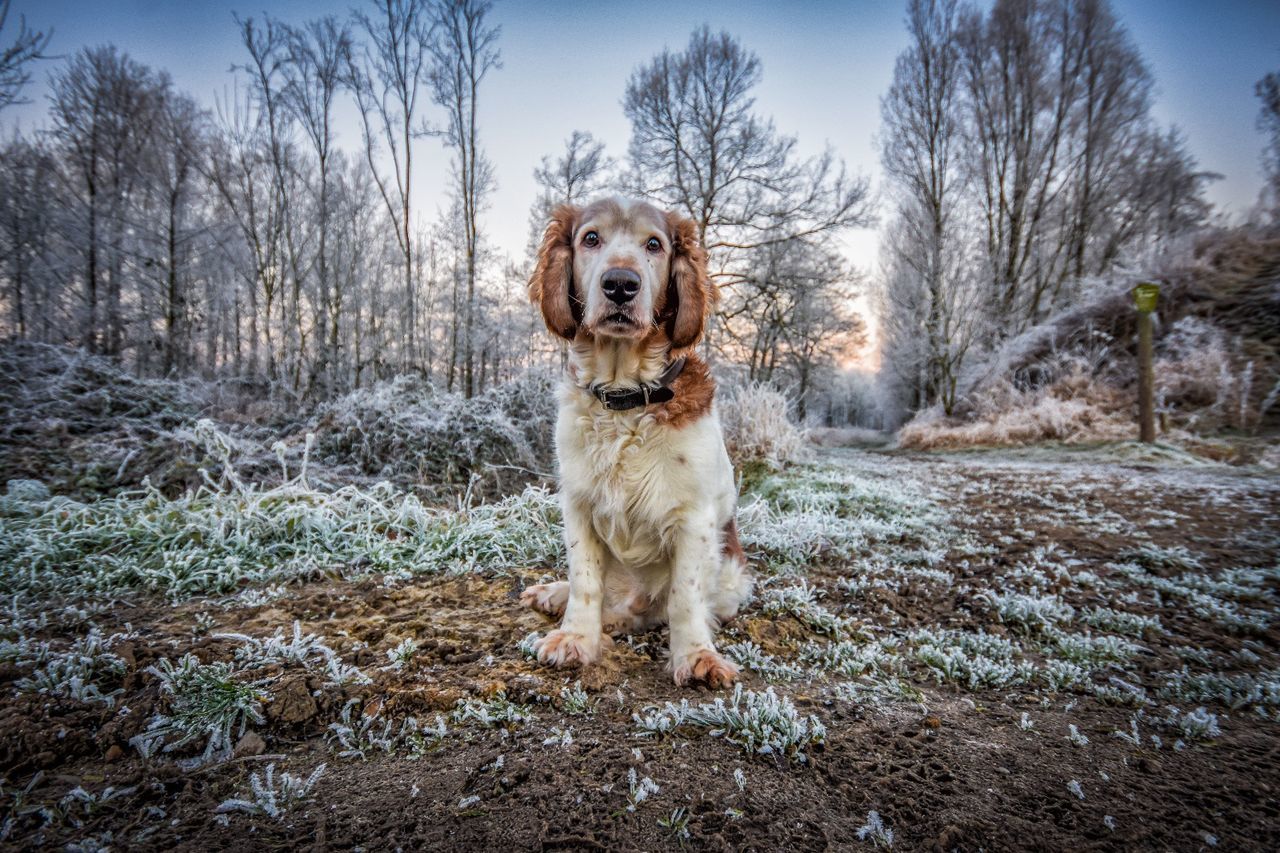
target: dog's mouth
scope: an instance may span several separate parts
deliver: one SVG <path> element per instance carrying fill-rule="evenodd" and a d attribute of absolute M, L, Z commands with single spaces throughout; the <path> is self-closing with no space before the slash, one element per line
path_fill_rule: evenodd
<path fill-rule="evenodd" d="M 630 313 L 623 310 L 616 310 L 602 316 L 594 325 L 597 332 L 607 335 L 621 337 L 633 337 L 642 331 L 641 323 Z"/>

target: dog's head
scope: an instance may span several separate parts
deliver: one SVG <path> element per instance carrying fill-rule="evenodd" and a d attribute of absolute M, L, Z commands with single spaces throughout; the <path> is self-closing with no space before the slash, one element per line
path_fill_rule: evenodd
<path fill-rule="evenodd" d="M 649 204 L 610 198 L 581 207 L 563 204 L 555 209 L 547 227 L 529 288 L 531 299 L 539 305 L 549 330 L 571 342 L 581 333 L 595 338 L 650 339 L 656 333 L 665 334 L 674 350 L 692 346 L 702 336 L 707 312 L 713 307 L 717 294 L 708 277 L 706 251 L 698 244 L 696 223 L 673 213 L 665 213 Z"/>

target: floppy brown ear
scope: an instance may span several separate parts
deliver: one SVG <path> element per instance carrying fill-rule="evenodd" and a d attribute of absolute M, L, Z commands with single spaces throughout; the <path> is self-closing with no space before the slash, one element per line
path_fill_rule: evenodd
<path fill-rule="evenodd" d="M 572 242 L 575 225 L 580 211 L 574 205 L 565 204 L 554 208 L 540 248 L 535 268 L 529 283 L 530 300 L 539 305 L 547 328 L 556 335 L 572 341 L 581 322 L 581 305 L 573 289 L 573 263 Z"/>
<path fill-rule="evenodd" d="M 689 347 L 696 343 L 703 334 L 707 313 L 714 305 L 718 294 L 710 283 L 707 268 L 707 253 L 698 240 L 696 223 L 689 219 L 668 213 L 667 224 L 672 244 L 672 259 L 670 269 L 670 279 L 667 296 L 668 333 L 673 349 Z"/>

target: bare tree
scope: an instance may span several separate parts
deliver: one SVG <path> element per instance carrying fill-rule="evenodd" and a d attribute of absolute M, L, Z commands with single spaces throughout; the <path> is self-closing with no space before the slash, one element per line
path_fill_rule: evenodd
<path fill-rule="evenodd" d="M 417 328 L 417 303 L 411 196 L 414 140 L 426 132 L 418 123 L 419 90 L 427 72 L 432 36 L 431 10 L 426 0 L 369 0 L 376 13 L 355 12 L 355 18 L 371 42 L 361 51 L 353 51 L 348 78 L 362 117 L 363 142 L 367 161 L 394 228 L 403 263 L 403 284 L 407 305 L 403 314 L 406 364 L 415 363 L 418 353 Z M 391 176 L 384 175 L 377 162 L 383 145 L 390 163 Z"/>
<path fill-rule="evenodd" d="M 463 317 L 463 353 L 462 374 L 464 395 L 470 398 L 476 392 L 475 373 L 475 345 L 476 287 L 479 238 L 478 216 L 487 196 L 495 187 L 492 165 L 479 146 L 477 112 L 479 86 L 489 71 L 500 66 L 500 55 L 496 45 L 501 30 L 485 20 L 493 5 L 483 0 L 441 0 L 437 6 L 437 18 L 431 48 L 430 78 L 435 102 L 445 108 L 448 118 L 445 135 L 446 142 L 453 150 L 453 196 L 460 209 L 458 219 L 463 231 L 466 295 Z"/>
<path fill-rule="evenodd" d="M 551 211 L 556 205 L 581 203 L 594 196 L 603 192 L 612 178 L 616 162 L 605 154 L 605 143 L 596 140 L 590 132 L 574 130 L 565 143 L 564 153 L 553 161 L 550 155 L 542 157 L 540 165 L 533 173 L 539 189 L 538 194 L 530 209 L 530 237 L 527 251 L 531 256 L 537 251 Z"/>
<path fill-rule="evenodd" d="M 63 236 L 82 260 L 83 303 L 81 313 L 81 343 L 91 350 L 119 356 L 124 344 L 123 292 L 128 205 L 148 149 L 158 113 L 156 84 L 150 71 L 112 46 L 81 50 L 52 79 L 52 135 L 66 170 L 62 173 L 71 198 L 72 228 Z"/>
<path fill-rule="evenodd" d="M 352 41 L 349 29 L 331 15 L 287 31 L 288 63 L 285 68 L 285 103 L 295 117 L 312 147 L 317 160 L 316 198 L 318 243 L 315 260 L 318 289 L 320 354 L 314 364 L 307 384 L 309 389 L 320 375 L 331 385 L 338 355 L 342 299 L 336 280 L 330 274 L 330 185 L 335 136 L 333 114 L 335 98 L 344 86 L 351 60 Z"/>
<path fill-rule="evenodd" d="M 1268 209 L 1273 223 L 1280 222 L 1280 72 L 1270 72 L 1256 83 L 1255 92 L 1261 103 L 1257 123 L 1265 138 L 1262 160 L 1266 183 L 1261 204 Z"/>
<path fill-rule="evenodd" d="M 163 315 L 162 372 L 188 369 L 191 338 L 189 325 L 191 314 L 190 285 L 184 278 L 190 259 L 192 244 L 203 232 L 202 224 L 192 221 L 195 194 L 199 192 L 199 163 L 206 155 L 204 148 L 206 116 L 189 96 L 169 91 L 165 80 L 166 91 L 160 107 L 156 136 L 156 154 L 150 161 L 151 178 L 161 217 L 158 232 L 160 246 L 158 267 L 163 270 Z"/>
<path fill-rule="evenodd" d="M 0 49 L 0 110 L 12 105 L 27 102 L 22 99 L 21 91 L 30 80 L 29 66 L 31 62 L 44 58 L 52 33 L 28 29 L 25 17 L 18 17 L 18 31 L 12 43 Z M 11 9 L 11 0 L 0 0 L 0 37 L 3 37 Z"/>
<path fill-rule="evenodd" d="M 925 406 L 941 401 L 948 414 L 954 402 L 961 365 L 968 345 L 952 336 L 969 337 L 964 326 L 977 318 L 958 316 L 955 297 L 963 271 L 955 261 L 963 248 L 958 219 L 964 189 L 960 160 L 963 130 L 961 110 L 961 58 L 956 42 L 957 8 L 955 0 L 910 0 L 907 17 L 910 46 L 897 58 L 893 82 L 881 105 L 883 123 L 882 162 L 896 192 L 895 228 L 906 233 L 890 262 L 897 266 L 894 292 L 885 294 L 882 309 L 900 313 L 890 321 L 922 335 L 918 343 L 920 363 L 910 371 L 921 384 L 913 394 Z"/>
<path fill-rule="evenodd" d="M 714 34 L 706 26 L 695 31 L 683 53 L 664 52 L 634 71 L 628 81 L 623 106 L 632 127 L 630 150 L 633 181 L 640 192 L 670 207 L 682 210 L 698 224 L 700 241 L 720 260 L 719 278 L 731 281 L 742 275 L 725 269 L 730 252 L 868 223 L 867 186 L 864 180 L 851 180 L 830 151 L 809 161 L 797 160 L 795 138 L 778 134 L 772 122 L 755 114 L 752 91 L 761 78 L 760 60 L 726 32 Z"/>
<path fill-rule="evenodd" d="M 62 325 L 55 322 L 58 312 L 56 279 L 48 273 L 47 264 L 58 199 L 55 178 L 57 166 L 51 153 L 41 144 L 16 137 L 0 151 L 0 267 L 8 283 L 8 311 L 5 321 L 5 332 L 18 338 L 55 343 L 55 329 Z"/>

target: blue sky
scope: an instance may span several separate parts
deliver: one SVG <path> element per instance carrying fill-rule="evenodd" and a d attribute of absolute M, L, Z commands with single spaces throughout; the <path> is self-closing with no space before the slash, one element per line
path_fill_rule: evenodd
<path fill-rule="evenodd" d="M 499 186 L 486 222 L 495 244 L 516 256 L 523 250 L 534 185 L 531 172 L 543 155 L 558 152 L 572 129 L 588 130 L 607 143 L 612 155 L 624 156 L 629 132 L 619 104 L 626 79 L 634 67 L 666 46 L 682 48 L 691 30 L 704 23 L 730 30 L 761 57 L 765 77 L 756 95 L 760 112 L 773 116 L 780 130 L 797 135 L 803 152 L 816 152 L 829 143 L 853 170 L 878 180 L 879 98 L 890 82 L 894 58 L 906 43 L 901 0 L 853 0 L 849 2 L 604 2 L 497 0 L 494 17 L 502 26 L 503 69 L 496 71 L 481 94 L 484 143 L 495 164 Z M 1211 200 L 1227 213 L 1240 215 L 1255 201 L 1261 178 L 1253 83 L 1267 71 L 1280 69 L 1280 3 L 1113 0 L 1114 8 L 1150 64 L 1157 83 L 1156 117 L 1180 125 L 1203 168 L 1226 175 L 1210 192 Z M 67 55 L 84 45 L 112 42 L 146 64 L 167 70 L 178 84 L 208 106 L 232 84 L 228 69 L 244 56 L 232 16 L 268 14 L 295 23 L 326 13 L 345 15 L 353 2 L 282 0 L 231 2 L 160 0 L 14 0 L 13 9 L 36 27 L 54 27 L 53 52 Z M 441 197 L 448 161 L 435 142 L 422 142 L 417 197 L 421 209 L 434 211 Z M 46 65 L 28 92 L 37 103 L 0 114 L 0 125 L 31 127 L 43 123 Z M 875 235 L 870 231 L 847 238 L 847 253 L 864 268 L 875 261 Z M 359 140 L 354 123 L 344 128 L 342 143 L 354 150 Z"/>

